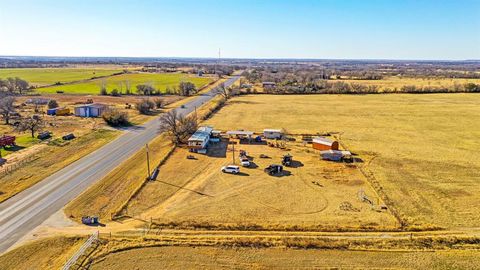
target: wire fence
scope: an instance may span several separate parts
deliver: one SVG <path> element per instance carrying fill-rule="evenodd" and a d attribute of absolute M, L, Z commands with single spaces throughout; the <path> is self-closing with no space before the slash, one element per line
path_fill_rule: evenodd
<path fill-rule="evenodd" d="M 99 233 L 98 231 L 94 233 L 87 239 L 87 240 L 80 248 L 65 264 L 62 269 L 63 270 L 69 270 L 74 266 L 75 266 L 79 258 L 84 255 L 85 251 L 98 241 L 99 237 Z"/>
<path fill-rule="evenodd" d="M 24 165 L 31 162 L 36 160 L 40 158 L 41 157 L 34 155 L 32 155 L 18 161 L 13 164 L 6 164 L 2 166 L 0 166 L 0 177 L 2 177 L 12 173 Z"/>

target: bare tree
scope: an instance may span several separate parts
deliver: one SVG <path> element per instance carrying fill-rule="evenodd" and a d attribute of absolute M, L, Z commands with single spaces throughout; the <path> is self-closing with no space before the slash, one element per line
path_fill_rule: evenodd
<path fill-rule="evenodd" d="M 107 86 L 107 84 L 105 80 L 101 80 L 100 85 L 99 83 L 100 91 L 100 95 L 108 95 Z"/>
<path fill-rule="evenodd" d="M 195 115 L 193 116 L 185 117 L 177 112 L 176 110 L 171 110 L 163 115 L 163 116 L 160 120 L 160 131 L 165 132 L 169 135 L 173 143 L 177 145 L 184 142 L 189 135 L 194 132 L 197 128 L 197 120 Z"/>
<path fill-rule="evenodd" d="M 228 88 L 226 87 L 225 87 L 224 83 L 221 83 L 216 89 L 216 93 L 217 93 L 223 96 L 225 99 L 226 100 L 230 98 L 230 92 Z"/>
<path fill-rule="evenodd" d="M 9 119 L 10 121 L 11 115 L 15 112 L 14 101 L 15 103 L 15 98 L 10 96 L 5 96 L 7 97 L 2 97 L 0 100 L 0 114 L 3 118 L 5 120 L 5 124 L 9 125 Z"/>
<path fill-rule="evenodd" d="M 19 124 L 16 128 L 17 130 L 22 132 L 26 131 L 30 131 L 31 133 L 32 138 L 34 138 L 35 132 L 40 130 L 44 126 L 44 122 L 40 115 L 33 115 L 32 117 L 26 118 L 21 120 Z"/>
<path fill-rule="evenodd" d="M 183 96 L 189 96 L 197 92 L 197 90 L 195 86 L 192 82 L 180 82 L 179 87 L 179 94 Z"/>
<path fill-rule="evenodd" d="M 126 80 L 125 83 L 125 93 L 128 95 L 132 94 L 131 93 L 131 85 L 130 80 Z"/>

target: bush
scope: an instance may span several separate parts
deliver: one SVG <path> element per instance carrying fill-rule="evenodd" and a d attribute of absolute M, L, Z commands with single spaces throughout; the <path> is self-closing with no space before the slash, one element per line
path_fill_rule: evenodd
<path fill-rule="evenodd" d="M 140 84 L 136 86 L 137 90 L 138 93 L 144 95 L 151 95 L 155 94 L 156 90 L 153 86 L 144 84 Z"/>
<path fill-rule="evenodd" d="M 136 109 L 142 114 L 149 114 L 155 107 L 155 103 L 148 99 L 144 99 L 136 103 Z"/>
<path fill-rule="evenodd" d="M 100 91 L 100 95 L 108 95 L 107 89 L 104 87 L 102 87 Z"/>
<path fill-rule="evenodd" d="M 155 98 L 157 99 L 154 99 L 154 102 L 157 109 L 159 109 L 163 108 L 165 104 L 163 99 L 159 98 Z"/>
<path fill-rule="evenodd" d="M 57 102 L 57 101 L 52 99 L 52 100 L 49 101 L 47 105 L 49 109 L 57 108 L 59 106 Z"/>
<path fill-rule="evenodd" d="M 119 111 L 118 109 L 110 109 L 112 108 L 105 110 L 103 114 L 102 113 L 102 117 L 108 125 L 113 126 L 124 126 L 129 124 L 128 115 L 126 112 Z"/>
<path fill-rule="evenodd" d="M 120 92 L 116 89 L 113 89 L 110 94 L 112 96 L 121 96 Z"/>

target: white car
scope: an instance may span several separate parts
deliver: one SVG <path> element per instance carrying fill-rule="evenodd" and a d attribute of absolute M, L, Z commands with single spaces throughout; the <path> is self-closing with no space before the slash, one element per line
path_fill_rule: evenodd
<path fill-rule="evenodd" d="M 250 162 L 249 160 L 245 158 L 246 159 L 240 159 L 240 162 L 243 167 L 248 167 L 250 166 Z"/>
<path fill-rule="evenodd" d="M 223 167 L 222 167 L 221 171 L 225 173 L 227 173 L 238 174 L 240 171 L 240 167 L 235 165 L 228 165 Z"/>

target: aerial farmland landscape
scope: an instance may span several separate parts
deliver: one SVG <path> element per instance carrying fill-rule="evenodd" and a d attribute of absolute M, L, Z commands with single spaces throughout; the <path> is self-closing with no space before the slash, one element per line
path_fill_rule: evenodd
<path fill-rule="evenodd" d="M 480 269 L 480 2 L 471 0 L 451 1 L 288 1 L 109 1 L 22 1 L 0 0 L 0 209 L 0 269 L 376 269 Z"/>

